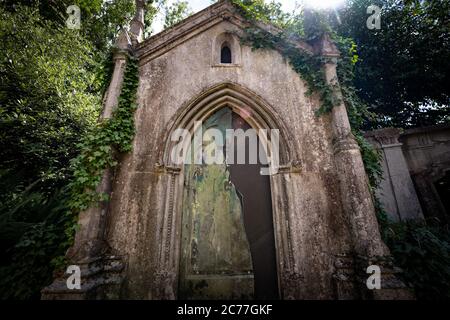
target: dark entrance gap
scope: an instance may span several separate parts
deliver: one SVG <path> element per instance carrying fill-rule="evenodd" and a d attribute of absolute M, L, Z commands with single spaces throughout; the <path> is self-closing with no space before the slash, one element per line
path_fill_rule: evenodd
<path fill-rule="evenodd" d="M 274 232 L 270 181 L 269 176 L 265 176 L 260 174 L 261 167 L 266 167 L 258 160 L 258 164 L 249 164 L 249 139 L 245 139 L 245 147 L 241 146 L 241 150 L 245 149 L 246 164 L 237 164 L 237 149 L 242 141 L 235 139 L 235 162 L 229 166 L 230 175 L 230 179 L 242 197 L 244 223 L 250 247 L 254 270 L 255 292 L 255 299 L 279 299 Z M 233 129 L 241 129 L 246 131 L 252 128 L 242 117 L 233 112 L 232 121 L 232 125 Z M 258 143 L 258 148 L 262 147 Z"/>

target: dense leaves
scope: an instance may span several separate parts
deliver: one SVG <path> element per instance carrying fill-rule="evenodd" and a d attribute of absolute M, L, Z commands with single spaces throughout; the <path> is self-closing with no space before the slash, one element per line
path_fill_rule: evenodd
<path fill-rule="evenodd" d="M 134 0 L 94 1 L 0 1 L 0 40 L 2 44 L 0 55 L 0 233 L 2 256 L 0 263 L 0 298 L 39 298 L 39 290 L 50 282 L 55 265 L 59 264 L 70 240 L 65 233 L 68 225 L 73 226 L 73 208 L 74 204 L 73 195 L 74 168 L 71 164 L 71 159 L 76 158 L 84 146 L 83 141 L 95 131 L 103 94 L 109 81 L 111 66 L 110 46 L 117 31 L 130 17 L 134 9 Z M 66 27 L 67 7 L 75 3 L 81 7 L 81 30 L 71 30 Z M 131 131 L 126 126 L 124 131 L 116 130 L 122 136 L 129 136 Z"/>
<path fill-rule="evenodd" d="M 78 213 L 88 208 L 93 205 L 97 205 L 100 201 L 105 200 L 106 195 L 97 193 L 97 188 L 101 181 L 105 169 L 115 167 L 117 164 L 115 153 L 119 152 L 123 153 L 131 151 L 134 134 L 134 113 L 136 106 L 135 102 L 138 83 L 138 67 L 137 62 L 134 58 L 130 57 L 128 61 L 117 108 L 114 112 L 113 117 L 100 122 L 83 140 L 79 146 L 82 152 L 72 162 L 74 179 L 69 186 L 71 194 L 69 204 L 70 211 L 68 213 L 73 222 L 67 224 L 66 230 L 69 244 L 73 237 Z"/>
<path fill-rule="evenodd" d="M 9 253 L 2 256 L 2 262 L 6 264 L 9 260 L 12 248 L 27 230 L 49 218 L 53 208 L 60 205 L 54 200 L 59 189 L 63 188 L 70 176 L 69 162 L 77 153 L 76 145 L 88 128 L 94 124 L 97 115 L 101 97 L 97 94 L 98 86 L 95 74 L 91 71 L 97 68 L 92 55 L 92 45 L 71 30 L 58 28 L 55 22 L 41 19 L 35 7 L 16 7 L 16 12 L 7 11 L 0 7 L 0 40 L 2 44 L 0 59 L 0 158 L 0 204 L 2 249 Z"/>
<path fill-rule="evenodd" d="M 404 280 L 414 288 L 417 298 L 427 300 L 437 300 L 450 299 L 450 284 L 447 279 L 450 279 L 450 242 L 449 229 L 441 227 L 439 223 L 429 221 L 428 225 L 424 223 L 411 222 L 405 223 L 389 223 L 384 229 L 384 237 L 385 241 L 389 247 L 394 258 L 396 265 L 402 268 Z"/>
<path fill-rule="evenodd" d="M 66 187 L 61 190 L 56 191 L 49 197 L 43 197 L 41 193 L 37 192 L 24 193 L 17 203 L 17 207 L 8 214 L 2 214 L 0 225 L 2 246 L 5 251 L 2 255 L 2 264 L 0 268 L 0 299 L 39 299 L 41 289 L 46 285 L 50 284 L 55 266 L 67 250 L 67 238 L 64 230 L 69 220 L 66 214 L 68 207 L 67 199 L 69 195 Z M 18 212 L 22 212 L 22 217 L 33 221 L 23 222 L 16 216 Z M 17 236 L 19 227 L 22 234 Z"/>
<path fill-rule="evenodd" d="M 3 47 L 0 63 L 1 135 L 2 147 L 0 151 L 2 171 L 22 172 L 27 177 L 44 179 L 46 175 L 57 174 L 58 170 L 67 166 L 67 162 L 74 154 L 72 147 L 78 140 L 83 131 L 94 123 L 100 100 L 96 94 L 97 86 L 95 75 L 90 71 L 95 67 L 90 44 L 68 29 L 56 29 L 53 22 L 40 20 L 32 8 L 23 7 L 15 15 L 0 9 L 1 17 L 0 37 Z"/>
<path fill-rule="evenodd" d="M 423 1 L 413 0 L 349 0 L 347 6 L 337 12 L 339 19 L 332 13 L 331 18 L 334 28 L 341 36 L 352 38 L 356 42 L 361 63 L 357 64 L 355 83 L 358 96 L 370 105 L 370 109 L 377 114 L 377 120 L 367 124 L 367 127 L 384 126 L 404 127 L 430 125 L 450 121 L 450 90 L 449 84 L 450 70 L 450 4 L 450 0 L 427 0 Z M 381 15 L 381 29 L 369 30 L 366 26 L 368 5 L 376 5 L 383 9 Z"/>
<path fill-rule="evenodd" d="M 26 7 L 34 8 L 34 14 L 36 19 L 54 22 L 56 28 L 61 29 L 65 27 L 68 17 L 67 8 L 72 5 L 77 5 L 81 10 L 81 27 L 79 31 L 81 37 L 87 40 L 98 49 L 97 54 L 105 53 L 111 44 L 120 28 L 126 26 L 130 20 L 135 10 L 134 4 L 134 0 L 114 0 L 110 1 L 96 0 L 3 0 L 2 7 L 10 12 L 19 13 Z"/>
<path fill-rule="evenodd" d="M 181 21 L 185 18 L 192 14 L 187 1 L 176 1 L 175 3 L 165 8 L 165 19 L 164 28 L 168 28 L 176 24 Z"/>
<path fill-rule="evenodd" d="M 290 20 L 290 15 L 282 11 L 281 7 L 281 3 L 275 2 L 276 1 L 267 2 L 263 0 L 233 0 L 237 7 L 245 17 L 252 20 L 259 21 L 266 23 L 270 23 L 279 27 L 286 27 Z"/>

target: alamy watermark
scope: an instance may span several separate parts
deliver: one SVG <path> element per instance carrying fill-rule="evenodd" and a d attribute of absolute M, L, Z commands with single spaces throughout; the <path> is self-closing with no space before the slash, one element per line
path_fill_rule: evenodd
<path fill-rule="evenodd" d="M 369 290 L 380 290 L 381 288 L 381 269 L 378 265 L 372 265 L 367 268 L 366 273 L 370 275 L 366 281 L 366 285 Z"/>
<path fill-rule="evenodd" d="M 370 5 L 367 9 L 366 13 L 370 15 L 366 21 L 366 25 L 369 30 L 380 30 L 381 28 L 381 13 L 382 9 L 379 7 L 375 5 Z"/>
<path fill-rule="evenodd" d="M 81 290 L 81 268 L 77 265 L 69 265 L 65 273 L 70 275 L 66 281 L 66 285 L 69 290 Z M 381 268 L 376 265 L 371 265 L 366 269 L 366 273 L 371 275 L 366 279 L 366 285 L 369 290 L 381 290 Z"/>
<path fill-rule="evenodd" d="M 194 127 L 194 134 L 193 138 L 190 131 L 185 129 L 178 129 L 174 131 L 170 140 L 176 144 L 171 152 L 171 162 L 177 165 L 192 164 L 202 165 L 225 164 L 229 165 L 236 164 L 260 164 L 267 167 L 261 168 L 261 175 L 273 175 L 278 173 L 279 167 L 279 141 L 280 137 L 279 130 L 275 129 L 270 130 L 264 129 L 249 129 L 245 131 L 241 129 L 229 129 L 225 130 L 225 137 L 223 131 L 215 128 L 209 128 L 203 133 L 202 122 L 196 121 Z"/>
<path fill-rule="evenodd" d="M 81 12 L 80 8 L 76 5 L 71 5 L 67 8 L 66 12 L 68 15 L 68 19 L 67 17 L 66 24 L 67 28 L 72 29 L 80 29 L 81 27 Z"/>
<path fill-rule="evenodd" d="M 66 273 L 70 275 L 66 281 L 66 285 L 69 290 L 80 290 L 81 288 L 81 271 L 79 266 L 75 265 L 71 265 L 67 267 Z"/>

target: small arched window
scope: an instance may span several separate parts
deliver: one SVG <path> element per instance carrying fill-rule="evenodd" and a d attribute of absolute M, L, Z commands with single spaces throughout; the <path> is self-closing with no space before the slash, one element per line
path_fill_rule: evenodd
<path fill-rule="evenodd" d="M 231 50 L 227 44 L 224 44 L 221 50 L 221 63 L 226 64 L 231 64 L 232 62 L 232 55 Z"/>
<path fill-rule="evenodd" d="M 218 35 L 213 39 L 211 49 L 212 56 L 211 57 L 212 67 L 223 67 L 227 68 L 234 67 L 240 67 L 242 58 L 241 55 L 241 50 L 240 41 L 235 34 L 225 32 Z"/>

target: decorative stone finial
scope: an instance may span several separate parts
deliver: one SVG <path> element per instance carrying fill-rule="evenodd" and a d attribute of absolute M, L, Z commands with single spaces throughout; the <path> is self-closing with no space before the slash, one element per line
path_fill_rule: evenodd
<path fill-rule="evenodd" d="M 115 49 L 121 51 L 127 51 L 131 45 L 131 41 L 127 31 L 125 30 L 127 29 L 122 28 L 119 33 L 114 45 Z"/>
<path fill-rule="evenodd" d="M 144 31 L 145 25 L 144 21 L 145 7 L 146 1 L 144 0 L 135 0 L 136 2 L 136 13 L 130 24 L 130 31 L 132 43 L 135 44 L 142 42 L 144 37 Z"/>

